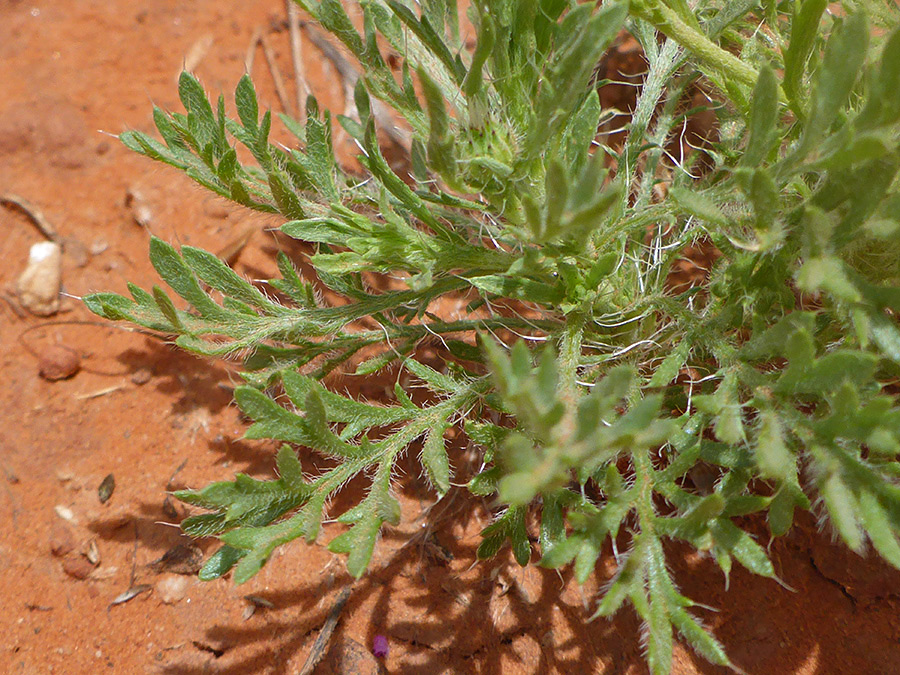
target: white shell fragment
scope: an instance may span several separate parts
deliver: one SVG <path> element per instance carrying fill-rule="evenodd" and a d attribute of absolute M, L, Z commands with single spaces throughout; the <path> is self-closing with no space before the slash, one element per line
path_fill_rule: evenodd
<path fill-rule="evenodd" d="M 59 296 L 61 285 L 61 248 L 57 243 L 48 241 L 35 244 L 30 249 L 28 265 L 17 281 L 17 292 L 21 305 L 33 314 L 41 316 L 49 316 L 55 314 L 59 308 Z"/>

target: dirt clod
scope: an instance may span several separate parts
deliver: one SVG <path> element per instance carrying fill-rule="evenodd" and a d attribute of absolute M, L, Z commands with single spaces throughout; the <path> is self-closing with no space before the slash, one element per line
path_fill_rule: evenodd
<path fill-rule="evenodd" d="M 83 580 L 89 577 L 94 568 L 88 559 L 80 555 L 69 555 L 63 561 L 63 571 L 69 576 L 78 580 Z"/>
<path fill-rule="evenodd" d="M 330 672 L 342 675 L 377 675 L 383 672 L 381 665 L 374 655 L 365 646 L 350 638 L 346 638 L 332 647 L 326 660 L 321 664 L 322 672 Z"/>
<path fill-rule="evenodd" d="M 66 347 L 58 345 L 54 345 L 41 350 L 39 364 L 39 373 L 42 378 L 49 381 L 56 381 L 70 378 L 80 370 L 80 358 L 76 352 Z"/>
<path fill-rule="evenodd" d="M 63 557 L 75 549 L 75 539 L 70 529 L 62 523 L 56 523 L 51 530 L 49 541 L 49 547 L 52 554 L 57 557 Z"/>
<path fill-rule="evenodd" d="M 161 573 L 165 572 L 188 575 L 192 575 L 198 572 L 202 566 L 203 553 L 199 547 L 186 544 L 178 544 L 166 552 L 161 558 L 148 564 L 149 568 Z"/>
<path fill-rule="evenodd" d="M 155 586 L 155 592 L 162 602 L 166 604 L 176 604 L 185 597 L 188 581 L 186 577 L 176 574 L 166 574 L 159 579 Z"/>
<path fill-rule="evenodd" d="M 131 381 L 135 384 L 140 386 L 145 384 L 149 382 L 152 378 L 152 371 L 147 368 L 140 368 L 133 373 L 131 377 Z"/>

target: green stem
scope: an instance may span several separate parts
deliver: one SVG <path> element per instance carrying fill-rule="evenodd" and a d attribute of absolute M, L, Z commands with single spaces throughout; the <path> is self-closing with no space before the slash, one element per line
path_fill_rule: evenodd
<path fill-rule="evenodd" d="M 684 21 L 675 11 L 659 0 L 632 0 L 631 7 L 634 14 L 654 25 L 657 29 L 692 53 L 700 62 L 750 88 L 754 86 L 758 78 L 758 72 L 735 56 L 717 45 L 700 32 Z M 779 87 L 779 98 L 783 101 L 787 101 L 783 92 Z"/>
<path fill-rule="evenodd" d="M 558 359 L 559 369 L 559 388 L 560 398 L 566 406 L 568 415 L 574 418 L 579 396 L 577 380 L 577 373 L 582 353 L 582 342 L 586 317 L 580 312 L 576 311 L 568 315 L 565 327 L 562 334 Z"/>

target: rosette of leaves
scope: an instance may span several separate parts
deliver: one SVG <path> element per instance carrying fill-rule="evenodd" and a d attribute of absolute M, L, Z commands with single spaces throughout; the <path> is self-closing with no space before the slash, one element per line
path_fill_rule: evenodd
<path fill-rule="evenodd" d="M 900 33 L 895 5 L 846 1 L 843 12 L 827 13 L 824 0 L 783 3 L 641 0 L 595 4 L 553 0 L 475 0 L 468 12 L 477 37 L 472 50 L 464 48 L 455 1 L 360 1 L 362 31 L 337 0 L 306 1 L 302 7 L 353 54 L 365 71 L 354 93 L 358 118 L 336 118 L 362 150 L 363 178 L 346 173 L 333 158 L 331 117 L 309 99 L 305 125 L 281 116 L 296 142 L 292 148 L 270 144 L 271 114 L 261 115 L 250 78 L 240 79 L 235 96 L 238 119 L 227 118 L 222 97 L 213 105 L 194 76 L 182 74 L 179 90 L 185 113 L 153 111 L 160 138 L 129 130 L 120 137 L 130 149 L 175 166 L 218 195 L 283 218 L 282 232 L 309 244 L 318 281 L 344 300 L 328 305 L 284 254 L 277 259 L 281 276 L 264 286 L 248 282 L 207 251 L 151 241 L 151 262 L 178 300 L 159 287 L 90 295 L 84 302 L 97 314 L 172 335 L 183 348 L 207 355 L 244 355 L 246 384 L 234 392 L 239 407 L 254 421 L 246 436 L 282 440 L 275 481 L 247 477 L 177 494 L 207 511 L 182 523 L 189 534 L 217 536 L 225 543 L 200 572 L 207 579 L 233 571 L 238 583 L 254 576 L 277 546 L 300 537 L 316 540 L 327 500 L 358 473 L 369 477 L 369 492 L 355 507 L 331 516 L 348 526 L 328 547 L 344 554 L 355 577 L 366 570 L 381 527 L 402 517 L 390 481 L 397 457 L 414 447 L 438 498 L 451 489 L 454 472 L 444 434 L 458 426 L 482 453 L 486 468 L 467 484 L 472 493 L 495 497 L 496 519 L 484 532 L 478 556 L 488 558 L 510 543 L 517 562 L 557 567 L 573 563 L 578 581 L 588 579 L 608 539 L 624 547 L 617 576 L 597 600 L 596 615 L 611 615 L 628 601 L 646 624 L 648 662 L 654 673 L 668 673 L 675 633 L 711 662 L 732 666 L 720 643 L 701 624 L 667 568 L 665 540 L 680 540 L 713 557 L 727 577 L 735 561 L 755 574 L 778 579 L 765 548 L 745 527 L 764 518 L 773 537 L 789 532 L 797 509 L 816 509 L 852 550 L 872 548 L 899 567 L 900 493 L 898 379 L 900 375 L 900 190 Z M 648 64 L 636 105 L 624 124 L 625 142 L 611 148 L 597 132 L 618 113 L 601 107 L 597 66 L 622 28 L 639 40 Z M 435 395 L 419 405 L 398 385 L 394 405 L 373 405 L 327 390 L 321 379 L 363 350 L 375 352 L 354 371 L 362 377 L 397 363 Z M 396 175 L 383 156 L 371 111 L 373 97 L 388 105 L 411 131 L 410 176 Z M 685 101 L 699 87 L 717 114 L 717 139 L 686 156 L 668 151 L 692 113 Z M 707 276 L 687 288 L 669 282 L 686 246 L 700 243 L 719 252 Z M 476 294 L 464 318 L 449 320 L 431 313 L 436 299 Z M 437 370 L 421 361 L 416 346 L 438 336 L 446 347 L 448 368 Z M 303 472 L 298 445 L 334 458 L 336 467 L 315 476 Z M 366 283 L 373 273 L 402 278 L 407 288 L 378 292 Z M 714 475 L 712 483 L 691 480 L 699 464 Z M 387 66 L 385 49 L 400 55 L 399 73 Z M 254 162 L 241 162 L 235 144 L 244 146 Z"/>

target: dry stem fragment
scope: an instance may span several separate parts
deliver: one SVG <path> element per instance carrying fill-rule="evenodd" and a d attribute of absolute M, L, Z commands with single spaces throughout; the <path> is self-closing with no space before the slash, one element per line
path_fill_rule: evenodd
<path fill-rule="evenodd" d="M 0 204 L 8 208 L 12 207 L 18 209 L 26 215 L 46 238 L 53 242 L 60 243 L 60 238 L 54 226 L 50 223 L 39 209 L 28 201 L 18 195 L 11 193 L 0 195 Z"/>
<path fill-rule="evenodd" d="M 202 36 L 192 44 L 184 58 L 182 69 L 176 76 L 176 83 L 180 77 L 181 72 L 193 72 L 206 55 L 214 42 L 214 36 L 208 33 Z"/>

